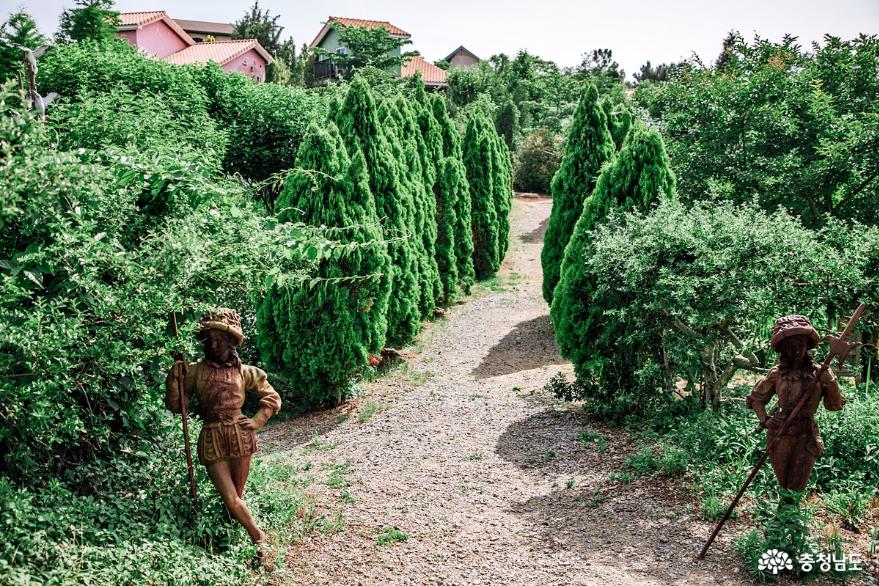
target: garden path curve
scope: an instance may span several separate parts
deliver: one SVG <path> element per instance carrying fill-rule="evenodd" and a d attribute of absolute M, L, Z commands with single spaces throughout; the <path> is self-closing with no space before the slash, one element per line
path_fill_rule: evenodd
<path fill-rule="evenodd" d="M 694 518 L 692 500 L 673 480 L 641 477 L 628 484 L 613 480 L 610 472 L 620 469 L 625 455 L 638 449 L 624 432 L 588 423 L 575 407 L 557 402 L 541 389 L 554 374 L 572 369 L 558 354 L 541 288 L 540 249 L 552 202 L 545 198 L 520 196 L 514 201 L 509 251 L 498 279 L 478 286 L 473 296 L 426 329 L 404 366 L 364 387 L 364 396 L 337 408 L 268 427 L 261 435 L 262 447 L 301 466 L 310 461 L 312 480 L 304 489 L 333 530 L 312 532 L 287 550 L 285 566 L 272 575 L 272 584 L 733 584 L 743 582 L 741 566 L 729 549 L 730 533 L 723 534 L 706 562 L 693 559 L 710 527 Z M 379 545 L 376 538 L 391 526 L 406 534 L 407 540 Z M 579 438 L 586 428 L 605 435 L 608 448 L 601 452 L 599 441 L 584 442 Z"/>

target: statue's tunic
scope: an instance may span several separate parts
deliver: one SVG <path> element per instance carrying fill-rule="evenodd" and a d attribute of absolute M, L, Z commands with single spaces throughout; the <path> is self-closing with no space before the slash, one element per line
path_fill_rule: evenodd
<path fill-rule="evenodd" d="M 201 463 L 207 465 L 218 461 L 234 459 L 251 455 L 257 450 L 255 431 L 246 426 L 248 419 L 241 411 L 247 390 L 254 390 L 259 397 L 259 410 L 254 420 L 261 425 L 280 410 L 281 398 L 268 382 L 264 371 L 254 366 L 244 365 L 218 364 L 203 358 L 197 363 L 188 367 L 184 388 L 187 407 L 193 392 L 198 397 L 200 413 L 204 422 L 198 441 L 198 456 Z M 180 413 L 179 396 L 173 376 L 169 375 L 166 384 L 165 404 L 168 409 L 176 413 Z"/>
<path fill-rule="evenodd" d="M 778 396 L 781 418 L 786 421 L 806 391 L 810 393 L 803 407 L 769 455 L 776 477 L 783 488 L 796 491 L 804 490 L 815 462 L 823 453 L 824 445 L 813 417 L 822 399 L 826 410 L 835 411 L 842 409 L 844 400 L 833 372 L 828 368 L 815 384 L 820 367 L 816 365 L 810 370 L 783 370 L 776 365 L 756 384 L 746 400 L 749 408 L 758 402 L 765 406 L 774 394 Z M 776 432 L 767 429 L 767 446 L 773 442 Z"/>

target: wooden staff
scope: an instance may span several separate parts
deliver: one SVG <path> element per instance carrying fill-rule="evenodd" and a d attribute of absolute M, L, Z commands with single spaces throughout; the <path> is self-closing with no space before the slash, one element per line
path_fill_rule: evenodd
<path fill-rule="evenodd" d="M 716 526 L 699 554 L 697 559 L 703 559 L 711 545 L 743 495 L 766 461 L 771 451 L 780 440 L 785 432 L 803 408 L 807 400 L 812 394 L 811 388 L 808 392 L 804 392 L 802 397 L 781 427 L 776 433 L 772 443 L 768 444 L 763 454 L 741 487 L 721 519 Z M 866 304 L 862 303 L 851 317 L 846 327 L 839 337 L 830 337 L 830 351 L 822 363 L 814 384 L 817 385 L 823 375 L 830 366 L 833 358 L 838 357 L 841 365 L 853 346 L 845 341 L 853 331 L 855 326 L 865 309 Z"/>
<path fill-rule="evenodd" d="M 193 465 L 190 443 L 188 424 L 188 418 L 187 405 L 185 399 L 185 377 L 177 380 L 179 397 L 179 403 L 182 419 L 185 455 L 187 464 L 191 498 L 192 498 L 194 510 L 198 512 L 198 502 L 196 486 L 196 478 Z M 179 344 L 179 335 L 176 317 L 176 312 L 172 312 L 172 326 L 175 337 Z M 184 363 L 184 369 L 189 368 L 182 353 L 178 351 L 174 355 L 174 360 Z"/>

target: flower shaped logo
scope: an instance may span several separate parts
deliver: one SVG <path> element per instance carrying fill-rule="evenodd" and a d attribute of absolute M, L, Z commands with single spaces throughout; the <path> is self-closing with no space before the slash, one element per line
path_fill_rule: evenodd
<path fill-rule="evenodd" d="M 758 569 L 761 571 L 768 571 L 775 575 L 782 570 L 792 570 L 793 566 L 791 558 L 785 551 L 781 551 L 777 549 L 770 549 L 762 554 L 758 562 Z"/>

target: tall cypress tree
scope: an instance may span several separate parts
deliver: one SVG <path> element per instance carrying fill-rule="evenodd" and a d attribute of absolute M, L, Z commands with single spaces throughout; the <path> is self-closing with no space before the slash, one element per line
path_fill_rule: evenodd
<path fill-rule="evenodd" d="M 676 182 L 662 139 L 656 131 L 637 126 L 632 129 L 622 149 L 614 161 L 606 165 L 599 178 L 593 193 L 584 206 L 566 250 L 561 269 L 561 277 L 553 298 L 551 313 L 557 341 L 562 355 L 572 361 L 577 372 L 583 372 L 595 347 L 594 341 L 600 337 L 605 348 L 613 347 L 613 333 L 600 332 L 605 303 L 591 288 L 585 276 L 585 258 L 590 242 L 590 231 L 605 219 L 611 210 L 627 211 L 635 209 L 645 212 L 661 198 L 674 197 Z M 616 361 L 619 366 L 618 378 L 625 379 L 634 375 L 626 370 L 627 359 Z M 606 292 L 609 303 L 614 292 Z"/>
<path fill-rule="evenodd" d="M 321 259 L 317 274 L 321 278 L 369 277 L 351 282 L 325 281 L 312 287 L 304 284 L 273 285 L 266 293 L 257 310 L 257 325 L 261 334 L 257 342 L 263 361 L 289 375 L 298 399 L 309 405 L 323 404 L 340 399 L 348 388 L 352 377 L 367 366 L 369 354 L 379 352 L 384 343 L 387 326 L 386 312 L 390 290 L 389 267 L 391 263 L 385 247 L 368 181 L 364 156 L 358 149 L 350 159 L 334 123 L 319 125 L 312 123 L 304 137 L 296 157 L 296 170 L 291 173 L 278 200 L 279 220 L 302 221 L 311 225 L 339 228 L 336 238 L 342 242 L 362 245 L 338 259 Z"/>
<path fill-rule="evenodd" d="M 598 102 L 598 92 L 593 84 L 589 84 L 578 105 L 568 137 L 566 149 L 559 169 L 553 177 L 551 188 L 553 204 L 541 254 L 543 274 L 543 297 L 548 303 L 552 302 L 554 290 L 559 280 L 561 264 L 567 244 L 575 225 L 583 210 L 583 202 L 593 191 L 601 166 L 614 155 L 614 144 L 607 127 L 606 117 Z"/>
<path fill-rule="evenodd" d="M 446 157 L 441 160 L 434 194 L 437 204 L 437 227 L 436 256 L 442 287 L 442 295 L 441 300 L 444 305 L 448 305 L 455 299 L 457 291 L 458 273 L 455 252 L 455 237 L 457 200 L 461 195 L 461 168 L 460 161 L 456 161 L 453 157 Z"/>
<path fill-rule="evenodd" d="M 436 219 L 436 204 L 432 188 L 435 177 L 427 145 L 423 138 L 415 113 L 408 100 L 398 96 L 394 103 L 394 111 L 400 132 L 406 158 L 406 174 L 413 197 L 415 217 L 414 224 L 415 235 L 420 236 L 419 263 L 420 308 L 422 317 L 431 317 L 435 311 L 437 299 L 442 289 L 437 262 L 435 257 L 437 232 Z"/>
<path fill-rule="evenodd" d="M 504 259 L 509 245 L 510 215 L 512 204 L 512 167 L 510 153 L 503 138 L 495 133 L 493 128 L 489 126 L 486 131 L 493 135 L 493 193 L 498 221 L 498 245 L 499 265 Z"/>
<path fill-rule="evenodd" d="M 478 113 L 474 113 L 468 122 L 463 144 L 463 159 L 470 188 L 472 212 L 472 228 L 474 252 L 473 259 L 475 272 L 477 279 L 485 279 L 496 273 L 500 265 L 500 256 L 498 248 L 498 219 L 494 196 L 494 148 L 493 137 L 484 130 L 489 123 Z"/>
<path fill-rule="evenodd" d="M 414 204 L 410 188 L 400 181 L 399 146 L 392 148 L 391 142 L 397 142 L 395 133 L 385 131 L 379 121 L 378 110 L 366 81 L 358 75 L 354 79 L 349 88 L 343 104 L 337 111 L 336 121 L 342 138 L 350 154 L 358 149 L 364 155 L 368 172 L 370 189 L 374 197 L 378 216 L 389 236 L 388 251 L 392 261 L 390 273 L 393 293 L 390 298 L 388 309 L 388 343 L 394 345 L 405 345 L 413 340 L 420 328 L 420 313 L 418 305 L 420 294 L 414 264 L 418 261 L 410 219 L 414 212 Z M 402 241 L 398 239 L 408 235 L 409 239 Z"/>
<path fill-rule="evenodd" d="M 443 139 L 440 127 L 433 113 L 432 105 L 420 75 L 408 78 L 409 83 L 412 90 L 412 99 L 410 103 L 415 115 L 425 146 L 423 153 L 427 156 L 422 161 L 426 192 L 434 196 L 431 204 L 435 210 L 431 222 L 427 223 L 435 244 L 438 235 L 440 219 L 437 214 L 439 213 L 439 202 L 436 197 L 436 193 L 439 189 L 439 166 L 443 156 Z M 438 278 L 434 283 L 435 287 L 434 296 L 438 301 L 446 296 L 443 289 L 443 283 L 448 281 L 448 276 L 443 276 L 440 266 L 448 266 L 447 261 L 436 258 Z"/>
<path fill-rule="evenodd" d="M 633 117 L 629 109 L 624 105 L 617 105 L 608 97 L 604 97 L 601 102 L 602 109 L 606 115 L 607 121 L 608 129 L 612 137 L 617 151 L 621 149 L 623 143 L 632 125 Z"/>
<path fill-rule="evenodd" d="M 445 158 L 451 160 L 451 165 L 457 167 L 457 171 L 447 171 L 446 187 L 452 190 L 452 183 L 457 194 L 454 198 L 454 227 L 453 231 L 455 260 L 458 281 L 463 291 L 468 295 L 475 280 L 475 272 L 473 262 L 473 240 L 471 222 L 471 212 L 470 189 L 462 159 L 461 143 L 460 136 L 449 118 L 444 98 L 434 94 L 432 98 L 433 113 L 439 125 L 443 143 L 443 153 Z"/>

